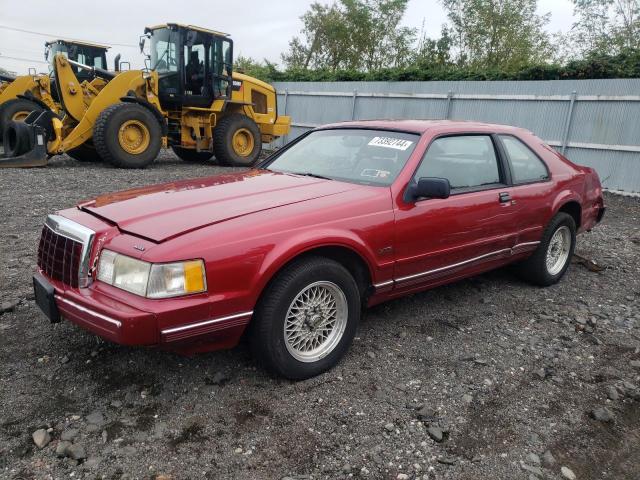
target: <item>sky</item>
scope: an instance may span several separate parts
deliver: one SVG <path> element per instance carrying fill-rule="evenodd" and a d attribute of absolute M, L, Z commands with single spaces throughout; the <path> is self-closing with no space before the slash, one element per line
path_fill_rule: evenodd
<path fill-rule="evenodd" d="M 82 2 L 66 0 L 0 0 L 0 67 L 20 74 L 25 73 L 32 67 L 45 72 L 48 66 L 44 63 L 44 42 L 50 38 L 64 37 L 114 45 L 108 53 L 109 68 L 113 68 L 113 59 L 118 53 L 136 69 L 144 64 L 136 44 L 146 25 L 170 22 L 192 24 L 230 33 L 234 41 L 234 53 L 261 59 L 266 58 L 276 62 L 280 60 L 280 53 L 286 50 L 291 37 L 298 34 L 302 26 L 300 18 L 314 0 L 251 0 L 237 1 L 203 0 L 161 1 L 101 0 L 97 2 Z M 436 38 L 447 18 L 438 0 L 410 0 L 407 12 L 403 21 L 405 25 L 420 29 L 424 21 L 425 31 Z M 551 13 L 551 20 L 547 28 L 550 32 L 569 31 L 573 22 L 571 0 L 539 0 L 539 13 Z M 45 34 L 39 35 L 12 30 L 6 27 Z"/>

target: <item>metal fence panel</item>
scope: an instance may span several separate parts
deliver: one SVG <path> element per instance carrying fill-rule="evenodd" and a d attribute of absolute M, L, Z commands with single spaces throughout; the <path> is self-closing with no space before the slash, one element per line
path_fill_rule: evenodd
<path fill-rule="evenodd" d="M 530 130 L 578 163 L 591 166 L 597 169 L 606 188 L 630 192 L 640 192 L 640 79 L 612 79 L 608 80 L 519 81 L 478 82 L 474 81 L 436 82 L 276 82 L 279 112 L 290 115 L 294 124 L 291 133 L 281 141 L 288 141 L 317 125 L 353 119 L 408 118 L 438 119 L 445 118 L 482 121 L 515 125 Z"/>

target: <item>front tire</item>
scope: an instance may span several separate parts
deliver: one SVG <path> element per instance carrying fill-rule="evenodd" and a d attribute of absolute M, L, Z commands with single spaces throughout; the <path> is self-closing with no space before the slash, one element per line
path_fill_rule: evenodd
<path fill-rule="evenodd" d="M 250 334 L 250 343 L 255 358 L 271 372 L 292 380 L 301 380 L 315 376 L 335 366 L 349 348 L 355 335 L 361 312 L 361 301 L 358 287 L 353 277 L 341 264 L 323 257 L 307 257 L 292 263 L 277 275 L 264 293 L 257 307 Z"/>
<path fill-rule="evenodd" d="M 565 274 L 571 262 L 576 242 L 576 225 L 573 217 L 566 213 L 559 211 L 552 219 L 544 231 L 541 241 L 534 253 L 519 266 L 519 273 L 527 281 L 540 286 L 549 286 L 558 282 Z"/>
<path fill-rule="evenodd" d="M 153 162 L 157 157 L 162 145 L 162 128 L 152 112 L 142 105 L 124 102 L 109 106 L 99 114 L 94 127 L 93 142 L 100 157 L 114 166 L 121 168 L 144 168 Z"/>

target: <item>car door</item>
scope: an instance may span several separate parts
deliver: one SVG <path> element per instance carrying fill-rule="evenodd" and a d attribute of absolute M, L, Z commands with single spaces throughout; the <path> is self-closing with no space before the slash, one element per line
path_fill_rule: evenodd
<path fill-rule="evenodd" d="M 536 248 L 548 220 L 548 209 L 554 194 L 554 190 L 549 171 L 542 159 L 528 146 L 526 142 L 514 135 L 502 134 L 496 136 L 501 145 L 512 182 L 512 201 L 515 202 L 519 213 L 515 218 L 517 233 L 516 241 L 518 253 Z"/>
<path fill-rule="evenodd" d="M 469 134 L 438 137 L 432 141 L 414 175 L 413 181 L 423 177 L 447 178 L 451 185 L 451 196 L 445 199 L 420 199 L 414 202 L 405 202 L 399 205 L 396 212 L 395 267 L 394 275 L 396 288 L 410 290 L 436 283 L 441 283 L 448 278 L 462 276 L 466 273 L 504 262 L 509 258 L 517 232 L 514 222 L 515 212 L 510 198 L 511 190 L 507 183 L 505 168 L 496 150 L 496 141 L 490 134 Z"/>

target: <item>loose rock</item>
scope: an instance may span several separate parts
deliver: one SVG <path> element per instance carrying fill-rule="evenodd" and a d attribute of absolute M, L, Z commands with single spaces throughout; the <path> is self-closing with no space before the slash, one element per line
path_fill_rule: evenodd
<path fill-rule="evenodd" d="M 573 471 L 569 468 L 565 466 L 562 466 L 561 471 L 562 476 L 567 479 L 570 480 L 576 480 L 576 476 Z"/>
<path fill-rule="evenodd" d="M 595 420 L 603 422 L 611 422 L 614 418 L 613 414 L 610 410 L 605 407 L 600 407 L 592 410 L 591 415 Z"/>
<path fill-rule="evenodd" d="M 33 440 L 36 446 L 41 449 L 47 446 L 51 440 L 51 437 L 49 433 L 46 429 L 40 429 L 35 431 L 32 435 Z"/>
<path fill-rule="evenodd" d="M 74 460 L 80 461 L 86 458 L 86 453 L 84 447 L 80 444 L 73 444 L 68 446 L 66 450 L 67 455 Z"/>
<path fill-rule="evenodd" d="M 443 441 L 444 435 L 442 429 L 436 426 L 430 426 L 427 430 L 428 435 L 435 441 L 439 443 Z"/>

